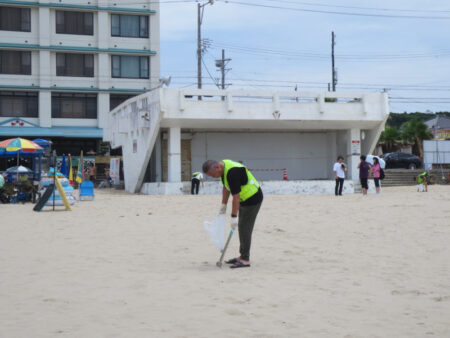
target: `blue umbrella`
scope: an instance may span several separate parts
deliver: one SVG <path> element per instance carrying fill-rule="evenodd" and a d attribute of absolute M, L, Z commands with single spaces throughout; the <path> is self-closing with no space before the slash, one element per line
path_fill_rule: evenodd
<path fill-rule="evenodd" d="M 63 153 L 62 158 L 62 162 L 60 171 L 66 178 L 68 175 L 68 169 L 66 163 L 65 155 Z"/>
<path fill-rule="evenodd" d="M 52 142 L 44 139 L 41 139 L 37 138 L 39 139 L 34 139 L 33 142 L 39 145 L 43 148 L 46 149 L 50 146 L 51 143 Z"/>

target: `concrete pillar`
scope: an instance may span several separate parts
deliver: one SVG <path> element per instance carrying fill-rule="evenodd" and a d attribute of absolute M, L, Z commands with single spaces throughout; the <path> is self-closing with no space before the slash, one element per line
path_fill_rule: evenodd
<path fill-rule="evenodd" d="M 107 126 L 108 120 L 108 116 L 110 109 L 109 93 L 101 92 L 99 92 L 97 98 L 97 115 L 98 127 L 101 128 L 106 128 Z"/>
<path fill-rule="evenodd" d="M 108 12 L 104 11 L 98 11 L 97 14 L 97 23 L 98 25 L 97 30 L 98 44 L 98 48 L 103 49 L 107 49 L 108 47 L 108 43 L 109 39 L 107 37 L 111 36 L 110 35 L 110 26 L 108 18 Z"/>
<path fill-rule="evenodd" d="M 161 141 L 161 137 L 160 133 L 158 133 L 158 137 L 156 139 L 154 147 L 155 151 L 154 153 L 155 155 L 156 168 L 155 169 L 155 181 L 157 182 L 161 182 L 162 180 L 162 152 Z"/>
<path fill-rule="evenodd" d="M 51 92 L 46 90 L 39 92 L 39 123 L 40 127 L 52 127 L 51 104 Z M 52 78 L 50 51 L 46 50 L 39 50 L 39 87 L 50 87 Z M 50 46 L 50 9 L 45 7 L 40 7 L 38 10 L 39 34 L 39 46 Z"/>
<path fill-rule="evenodd" d="M 149 38 L 150 42 L 148 48 L 153 51 L 156 51 L 156 55 L 150 56 L 150 77 L 149 81 L 150 83 L 149 88 L 153 88 L 159 86 L 160 70 L 160 20 L 159 5 L 159 1 L 149 1 L 149 8 L 156 11 L 157 13 L 149 16 Z"/>
<path fill-rule="evenodd" d="M 168 137 L 168 182 L 181 182 L 181 129 L 178 127 L 169 128 Z"/>
<path fill-rule="evenodd" d="M 51 115 L 51 92 L 49 91 L 41 91 L 43 90 L 39 91 L 39 123 L 40 127 L 50 127 L 52 126 Z"/>
<path fill-rule="evenodd" d="M 361 148 L 360 129 L 356 128 L 348 130 L 347 145 L 347 157 L 348 169 L 347 178 L 354 180 L 359 180 L 359 171 L 357 167 L 358 163 L 360 162 Z"/>
<path fill-rule="evenodd" d="M 109 82 L 111 78 L 110 67 L 110 59 L 108 54 L 106 53 L 98 53 L 98 68 L 97 66 L 98 72 L 97 76 L 98 80 L 98 88 L 101 89 L 109 89 Z"/>
<path fill-rule="evenodd" d="M 39 36 L 39 42 L 40 46 L 49 46 L 50 44 L 50 8 L 46 7 L 41 7 L 38 9 L 39 17 L 39 33 L 38 38 Z"/>
<path fill-rule="evenodd" d="M 50 51 L 46 50 L 40 50 L 39 53 L 39 85 L 42 87 L 50 87 L 52 78 L 51 68 L 50 55 Z"/>

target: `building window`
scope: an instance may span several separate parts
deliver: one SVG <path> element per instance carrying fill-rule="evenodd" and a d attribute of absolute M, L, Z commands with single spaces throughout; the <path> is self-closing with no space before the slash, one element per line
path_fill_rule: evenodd
<path fill-rule="evenodd" d="M 38 117 L 38 92 L 22 92 L 0 91 L 0 117 Z"/>
<path fill-rule="evenodd" d="M 83 54 L 61 53 L 56 53 L 56 72 L 57 76 L 63 76 L 86 77 L 94 77 L 94 54 Z"/>
<path fill-rule="evenodd" d="M 93 35 L 93 13 L 89 12 L 83 12 L 61 11 L 56 11 L 56 33 L 61 34 L 89 35 Z"/>
<path fill-rule="evenodd" d="M 111 14 L 111 36 L 124 37 L 149 38 L 149 28 L 148 30 L 149 22 L 149 16 L 127 15 Z"/>
<path fill-rule="evenodd" d="M 13 31 L 18 31 L 31 32 L 31 22 L 30 9 L 28 8 L 4 7 L 0 7 L 0 30 Z"/>
<path fill-rule="evenodd" d="M 149 79 L 149 57 L 145 56 L 131 56 L 113 55 L 111 64 L 112 66 L 112 78 L 134 78 Z"/>
<path fill-rule="evenodd" d="M 0 74 L 10 74 L 31 75 L 31 52 L 14 51 L 6 50 L 0 50 Z"/>
<path fill-rule="evenodd" d="M 97 94 L 69 93 L 52 93 L 52 118 L 67 118 L 90 119 L 97 119 Z"/>
<path fill-rule="evenodd" d="M 136 95 L 128 95 L 114 94 L 110 94 L 110 111 L 117 107 L 118 106 L 122 103 L 131 98 L 135 96 Z"/>

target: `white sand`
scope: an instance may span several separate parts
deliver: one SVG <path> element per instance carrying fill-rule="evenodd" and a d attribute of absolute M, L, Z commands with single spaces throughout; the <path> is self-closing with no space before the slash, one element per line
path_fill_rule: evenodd
<path fill-rule="evenodd" d="M 266 196 L 254 231 L 251 268 L 232 270 L 226 266 L 220 270 L 215 265 L 220 253 L 210 242 L 202 221 L 214 218 L 220 203 L 220 196 L 148 196 L 98 191 L 96 201 L 77 203 L 71 212 L 32 212 L 32 205 L 0 205 L 0 337 L 305 337 L 450 337 L 450 186 L 430 186 L 430 193 L 416 193 L 414 188 L 385 188 L 381 196 L 346 195 L 340 198 L 333 196 Z M 238 240 L 237 235 L 232 241 L 227 258 L 237 256 Z"/>

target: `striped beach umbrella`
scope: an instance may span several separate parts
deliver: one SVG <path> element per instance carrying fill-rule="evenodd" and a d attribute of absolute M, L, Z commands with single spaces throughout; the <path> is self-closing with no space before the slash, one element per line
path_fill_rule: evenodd
<path fill-rule="evenodd" d="M 4 141 L 0 142 L 0 152 L 4 152 L 13 155 L 17 154 L 17 166 L 19 166 L 19 160 L 20 154 L 29 153 L 38 153 L 43 151 L 42 147 L 32 141 L 18 137 L 18 138 L 4 140 Z"/>
<path fill-rule="evenodd" d="M 32 141 L 18 137 L 19 138 L 8 139 L 1 142 L 0 143 L 0 151 L 9 152 L 31 153 L 42 152 L 43 148 L 37 144 Z"/>

